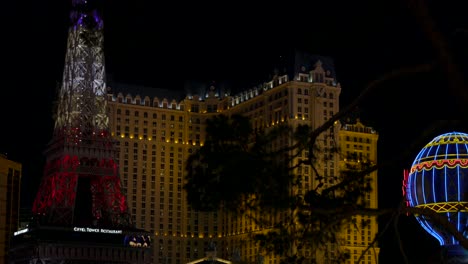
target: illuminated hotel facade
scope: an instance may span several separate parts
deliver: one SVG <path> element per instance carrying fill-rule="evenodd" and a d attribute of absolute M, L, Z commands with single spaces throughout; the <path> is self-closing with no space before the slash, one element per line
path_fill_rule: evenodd
<path fill-rule="evenodd" d="M 119 141 L 120 152 L 118 161 L 122 183 L 136 227 L 154 232 L 153 263 L 183 264 L 201 258 L 210 244 L 216 244 L 217 256 L 233 261 L 258 262 L 261 253 L 259 247 L 249 239 L 249 234 L 261 230 L 245 217 L 235 219 L 221 212 L 202 213 L 192 210 L 186 201 L 186 196 L 183 190 L 186 160 L 191 153 L 203 144 L 205 136 L 205 120 L 221 113 L 228 115 L 241 114 L 249 117 L 254 128 L 267 128 L 285 122 L 293 126 L 308 125 L 315 129 L 323 124 L 339 111 L 339 99 L 341 88 L 335 77 L 333 63 L 329 58 L 296 53 L 289 69 L 283 74 L 277 74 L 269 81 L 251 89 L 247 89 L 236 95 L 229 95 L 213 86 L 196 95 L 163 90 L 117 84 L 109 84 L 108 101 L 111 134 Z M 376 134 L 341 129 L 341 124 L 337 122 L 320 136 L 317 143 L 323 148 L 322 159 L 331 153 L 345 133 L 344 139 L 359 137 L 373 139 L 365 148 L 371 159 L 376 157 Z M 305 192 L 318 186 L 310 166 L 302 165 L 295 170 L 304 180 L 298 192 Z M 336 176 L 343 160 L 339 154 L 318 165 L 319 174 Z M 309 257 L 323 263 L 333 260 L 337 253 L 336 244 Z M 264 263 L 279 263 L 279 259 L 270 255 L 262 257 Z M 358 246 L 350 241 L 343 244 L 352 254 Z M 377 206 L 377 192 L 376 187 L 370 197 L 372 206 Z M 374 263 L 379 253 L 377 248 L 370 260 L 365 259 L 362 263 Z M 370 230 L 372 239 L 377 232 L 377 224 L 374 220 Z M 332 185 L 337 182 L 330 177 L 324 184 Z M 291 144 L 288 140 L 281 140 L 277 146 Z M 377 180 L 376 173 L 371 175 Z M 309 153 L 303 153 L 304 158 Z"/>
<path fill-rule="evenodd" d="M 18 229 L 19 219 L 20 190 L 22 171 L 22 164 L 8 159 L 6 155 L 1 154 L 0 157 L 0 262 L 7 263 L 9 247 L 10 247 L 10 240 L 14 232 Z"/>
<path fill-rule="evenodd" d="M 362 162 L 364 163 L 369 162 L 370 165 L 375 165 L 377 161 L 377 149 L 378 133 L 372 128 L 364 125 L 357 119 L 356 122 L 351 124 L 344 124 L 341 128 L 339 134 L 339 141 L 341 152 L 340 168 L 345 171 L 348 166 L 354 167 L 358 166 Z M 350 255 L 350 259 L 345 263 L 378 263 L 378 258 L 380 250 L 377 244 L 373 244 L 373 247 L 367 247 L 372 243 L 378 232 L 378 220 L 376 215 L 357 215 L 353 217 L 353 222 L 358 224 L 349 223 L 344 227 L 344 231 L 341 234 L 342 246 Z M 369 178 L 371 191 L 363 196 L 365 207 L 371 209 L 378 209 L 378 189 L 377 172 L 376 170 L 365 176 Z"/>

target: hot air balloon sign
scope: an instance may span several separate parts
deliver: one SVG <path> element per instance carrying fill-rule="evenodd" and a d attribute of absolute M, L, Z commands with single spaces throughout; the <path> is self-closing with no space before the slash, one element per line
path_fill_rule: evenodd
<path fill-rule="evenodd" d="M 437 136 L 423 147 L 414 160 L 408 174 L 404 173 L 403 190 L 408 206 L 414 208 L 429 209 L 442 216 L 445 216 L 450 223 L 460 232 L 466 237 L 468 229 L 468 134 L 459 132 L 451 132 Z M 440 245 L 444 247 L 457 248 L 461 251 L 466 251 L 459 244 L 459 242 L 447 229 L 431 220 L 429 216 L 421 214 L 415 214 L 416 219 L 425 230 L 439 241 Z M 464 253 L 461 255 L 468 255 Z"/>

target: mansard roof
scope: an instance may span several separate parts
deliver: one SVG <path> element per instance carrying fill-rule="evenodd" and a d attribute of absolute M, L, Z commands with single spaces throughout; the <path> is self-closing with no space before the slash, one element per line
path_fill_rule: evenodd
<path fill-rule="evenodd" d="M 109 94 L 117 95 L 121 92 L 126 97 L 129 93 L 133 97 L 138 95 L 143 98 L 147 96 L 151 98 L 155 98 L 156 97 L 162 99 L 166 99 L 170 101 L 174 100 L 178 102 L 182 101 L 186 96 L 185 91 L 164 89 L 138 85 L 129 84 L 114 82 L 112 82 L 107 84 Z"/>
<path fill-rule="evenodd" d="M 313 70 L 315 70 L 318 66 L 320 64 L 327 76 L 333 78 L 336 82 L 336 73 L 333 59 L 328 56 L 313 54 L 295 49 L 283 53 L 277 60 L 274 64 L 271 75 L 275 75 L 280 76 L 287 74 L 290 80 L 294 80 L 300 73 L 308 73 Z"/>

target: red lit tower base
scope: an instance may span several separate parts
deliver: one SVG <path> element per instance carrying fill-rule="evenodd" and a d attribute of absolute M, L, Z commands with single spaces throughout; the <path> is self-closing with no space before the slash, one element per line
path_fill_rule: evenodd
<path fill-rule="evenodd" d="M 84 135 L 78 128 L 70 131 L 65 130 L 61 133 L 57 133 L 51 143 L 47 152 L 47 160 L 44 172 L 44 177 L 33 206 L 33 213 L 38 223 L 59 226 L 68 226 L 72 225 L 89 226 L 121 227 L 130 226 L 130 219 L 127 213 L 126 201 L 121 189 L 117 165 L 113 158 L 116 151 L 112 140 L 106 131 L 97 131 Z"/>

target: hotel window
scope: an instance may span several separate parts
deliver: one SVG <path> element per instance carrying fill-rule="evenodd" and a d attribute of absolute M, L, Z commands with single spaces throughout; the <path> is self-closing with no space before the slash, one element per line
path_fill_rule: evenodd
<path fill-rule="evenodd" d="M 210 113 L 215 112 L 213 110 L 213 106 L 211 105 L 207 105 L 207 112 Z"/>
<path fill-rule="evenodd" d="M 134 114 L 135 117 L 138 117 L 139 116 L 139 112 L 137 111 L 135 111 Z"/>

